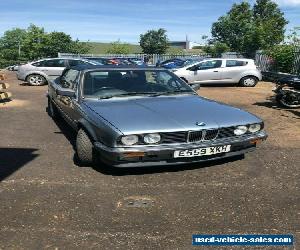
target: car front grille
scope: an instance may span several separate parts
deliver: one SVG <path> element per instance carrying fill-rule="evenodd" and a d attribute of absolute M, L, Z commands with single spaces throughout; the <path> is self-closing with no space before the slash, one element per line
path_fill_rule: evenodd
<path fill-rule="evenodd" d="M 193 131 L 185 132 L 187 131 L 173 132 L 161 133 L 162 138 L 161 143 L 165 144 L 178 143 L 193 142 L 208 141 L 227 138 L 235 136 L 233 130 L 234 132 L 234 127 L 222 127 L 224 128 L 205 130 Z"/>

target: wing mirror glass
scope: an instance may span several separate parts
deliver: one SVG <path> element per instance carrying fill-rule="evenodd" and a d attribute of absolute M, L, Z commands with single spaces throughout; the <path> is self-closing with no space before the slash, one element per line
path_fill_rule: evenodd
<path fill-rule="evenodd" d="M 71 89 L 57 89 L 56 92 L 57 95 L 65 96 L 70 97 L 75 97 L 75 91 Z"/>
<path fill-rule="evenodd" d="M 198 70 L 198 66 L 196 65 L 193 66 L 189 68 L 188 69 L 188 70 L 193 71 L 197 71 Z"/>

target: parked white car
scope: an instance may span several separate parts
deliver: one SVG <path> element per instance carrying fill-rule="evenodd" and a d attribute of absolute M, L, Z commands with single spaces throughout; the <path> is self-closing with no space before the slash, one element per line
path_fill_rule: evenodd
<path fill-rule="evenodd" d="M 25 64 L 18 67 L 17 78 L 27 82 L 31 85 L 38 86 L 42 85 L 47 84 L 49 80 L 53 80 L 62 74 L 63 70 L 67 67 L 77 66 L 82 64 L 85 65 L 103 65 L 101 63 L 80 58 L 81 59 L 73 58 L 46 58 L 48 59 L 43 59 Z"/>
<path fill-rule="evenodd" d="M 262 76 L 260 71 L 255 64 L 254 60 L 250 59 L 233 59 L 215 58 L 213 59 L 204 59 L 200 61 L 178 69 L 174 69 L 173 72 L 182 79 L 188 83 L 203 83 L 207 84 L 216 83 L 234 83 L 239 84 L 246 87 L 254 87 L 258 81 L 262 79 Z"/>

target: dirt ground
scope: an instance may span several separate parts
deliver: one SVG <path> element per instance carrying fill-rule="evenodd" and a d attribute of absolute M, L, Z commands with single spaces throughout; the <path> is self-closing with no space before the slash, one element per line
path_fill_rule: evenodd
<path fill-rule="evenodd" d="M 195 249 L 191 245 L 192 234 L 293 234 L 296 242 L 293 247 L 262 247 L 254 248 L 248 247 L 244 249 L 300 249 L 300 174 L 300 110 L 287 110 L 279 108 L 271 99 L 273 84 L 261 82 L 255 88 L 246 88 L 231 86 L 218 86 L 202 87 L 198 93 L 202 96 L 229 104 L 246 110 L 264 119 L 269 138 L 254 152 L 249 153 L 243 158 L 232 159 L 199 164 L 119 170 L 96 167 L 79 167 L 74 160 L 74 133 L 62 121 L 54 122 L 46 113 L 46 94 L 47 86 L 37 87 L 26 86 L 16 79 L 14 72 L 6 72 L 13 97 L 12 101 L 0 104 L 0 249 L 173 249 Z M 223 249 L 243 249 L 238 246 Z M 200 249 L 216 249 L 212 248 L 196 247 Z"/>

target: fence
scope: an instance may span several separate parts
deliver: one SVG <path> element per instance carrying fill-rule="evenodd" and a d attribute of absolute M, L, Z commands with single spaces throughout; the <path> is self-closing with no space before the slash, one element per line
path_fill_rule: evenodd
<path fill-rule="evenodd" d="M 158 62 L 161 62 L 169 59 L 176 58 L 186 59 L 189 58 L 199 59 L 212 57 L 214 57 L 209 54 L 205 53 L 191 54 L 161 54 L 163 55 L 155 54 L 82 54 L 62 53 L 58 53 L 58 57 L 71 58 L 89 57 L 93 57 L 116 58 L 138 58 L 144 61 L 147 57 L 149 59 L 149 63 L 154 65 Z M 235 52 L 227 52 L 217 56 L 220 57 L 233 58 L 237 58 L 244 57 L 240 54 Z"/>
<path fill-rule="evenodd" d="M 281 62 L 277 62 L 271 57 L 267 54 L 262 51 L 257 52 L 255 58 L 256 65 L 264 72 L 268 72 L 268 71 L 284 73 L 296 74 L 300 74 L 300 49 L 295 49 L 294 53 L 293 54 L 293 61 Z"/>

